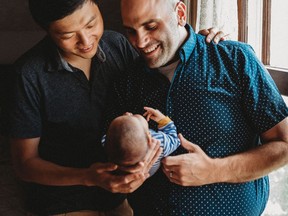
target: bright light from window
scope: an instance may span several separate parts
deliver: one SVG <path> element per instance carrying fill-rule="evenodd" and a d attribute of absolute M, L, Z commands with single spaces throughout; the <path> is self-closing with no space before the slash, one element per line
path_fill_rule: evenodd
<path fill-rule="evenodd" d="M 254 0 L 252 1 L 248 1 L 248 44 L 250 44 L 253 48 L 258 58 L 261 59 L 262 45 L 262 13 L 263 9 L 262 0 Z"/>
<path fill-rule="evenodd" d="M 288 69 L 288 45 L 287 40 L 288 30 L 287 25 L 288 27 L 288 1 L 286 0 L 274 0 L 276 1 L 271 1 L 271 32 L 270 63 L 271 66 L 279 67 Z"/>

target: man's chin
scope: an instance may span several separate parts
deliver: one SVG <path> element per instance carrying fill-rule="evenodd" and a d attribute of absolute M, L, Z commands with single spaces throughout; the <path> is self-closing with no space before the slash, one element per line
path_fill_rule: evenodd
<path fill-rule="evenodd" d="M 79 57 L 85 59 L 91 59 L 96 55 L 93 53 L 88 53 L 84 54 L 80 53 L 82 54 L 78 54 Z"/>
<path fill-rule="evenodd" d="M 153 69 L 161 67 L 161 65 L 159 61 L 155 61 L 154 59 L 154 61 L 150 59 L 144 59 L 146 63 L 146 64 L 149 68 Z"/>

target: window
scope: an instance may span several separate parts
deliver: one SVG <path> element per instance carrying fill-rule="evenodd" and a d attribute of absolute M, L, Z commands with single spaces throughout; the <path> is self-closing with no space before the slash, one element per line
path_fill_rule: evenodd
<path fill-rule="evenodd" d="M 288 6 L 288 0 L 279 0 L 275 1 L 269 0 L 256 0 L 252 1 L 242 0 L 237 1 L 242 3 L 238 5 L 242 8 L 239 10 L 246 10 L 247 12 L 245 19 L 246 19 L 246 23 L 240 28 L 245 28 L 247 24 L 248 30 L 244 33 L 248 34 L 239 40 L 249 43 L 252 45 L 257 55 L 262 61 L 265 65 L 269 66 L 268 70 L 271 68 L 269 67 L 283 69 L 288 73 L 288 63 L 287 59 L 288 53 L 288 43 L 286 43 L 286 35 L 288 34 L 288 30 L 286 27 L 288 24 L 288 16 L 287 12 Z M 243 8 L 244 1 L 247 5 L 246 8 Z"/>
<path fill-rule="evenodd" d="M 286 28 L 288 25 L 288 12 L 287 14 L 288 6 L 288 1 L 286 0 L 279 0 L 275 1 L 275 0 L 271 2 L 271 35 L 270 52 L 271 50 L 270 57 L 270 65 L 274 67 L 286 68 L 287 70 L 288 66 L 288 45 L 287 41 L 288 29 Z"/>

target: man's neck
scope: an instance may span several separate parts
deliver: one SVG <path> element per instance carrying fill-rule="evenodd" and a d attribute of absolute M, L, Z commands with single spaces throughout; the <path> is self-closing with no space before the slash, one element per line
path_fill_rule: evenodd
<path fill-rule="evenodd" d="M 168 78 L 171 83 L 177 66 L 180 60 L 179 57 L 176 61 L 172 62 L 171 63 L 167 65 L 166 63 L 166 65 L 159 68 L 158 67 L 159 72 Z"/>

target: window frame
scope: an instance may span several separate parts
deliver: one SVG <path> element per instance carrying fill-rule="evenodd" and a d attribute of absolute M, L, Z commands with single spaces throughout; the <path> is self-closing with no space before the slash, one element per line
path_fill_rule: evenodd
<path fill-rule="evenodd" d="M 262 53 L 261 60 L 273 78 L 278 87 L 282 95 L 288 96 L 288 90 L 284 82 L 288 80 L 288 69 L 286 69 L 275 67 L 270 66 L 270 48 L 271 40 L 270 42 L 271 36 L 271 0 L 263 0 L 263 12 L 262 35 Z M 248 8 L 248 0 L 237 0 L 238 8 L 238 40 L 247 43 L 248 41 L 248 12 L 247 14 Z"/>
<path fill-rule="evenodd" d="M 187 13 L 187 23 L 191 24 L 191 25 L 195 31 L 196 27 L 197 15 L 197 0 L 180 0 L 184 2 L 187 8 L 186 7 Z"/>

